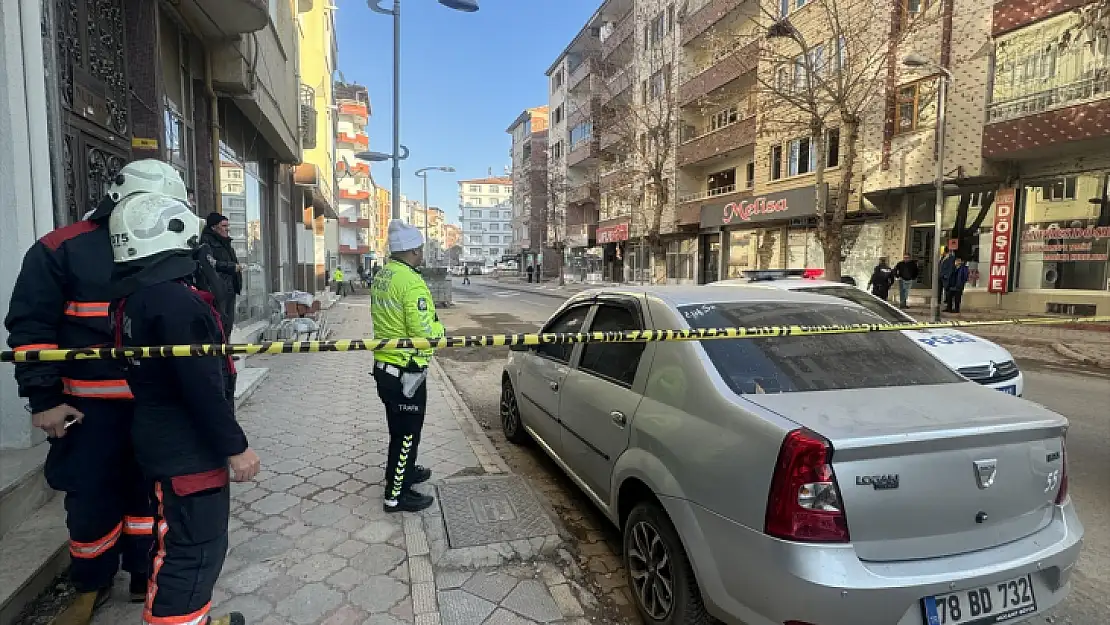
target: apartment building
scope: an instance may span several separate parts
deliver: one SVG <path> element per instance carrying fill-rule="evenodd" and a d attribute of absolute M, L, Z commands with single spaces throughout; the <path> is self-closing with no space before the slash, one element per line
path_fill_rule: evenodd
<path fill-rule="evenodd" d="M 513 214 L 513 239 L 509 253 L 520 256 L 520 267 L 535 266 L 542 259 L 545 265 L 543 273 L 553 275 L 558 269 L 557 249 L 549 247 L 549 241 L 558 241 L 556 237 L 549 238 L 548 227 L 549 214 L 548 193 L 548 141 L 549 109 L 547 105 L 528 109 L 522 112 L 506 130 L 513 140 L 511 149 L 513 190 L 512 200 Z"/>
<path fill-rule="evenodd" d="M 388 239 L 388 225 L 391 218 L 392 205 L 391 200 L 391 193 L 389 189 L 379 186 L 371 179 L 374 191 L 375 203 L 377 208 L 376 219 L 376 226 L 373 241 L 375 257 L 379 264 L 384 264 L 385 260 L 389 256 Z"/>
<path fill-rule="evenodd" d="M 512 206 L 513 178 L 489 176 L 485 178 L 459 181 L 459 216 L 462 233 L 463 254 L 460 262 L 477 267 L 491 267 L 510 251 L 512 244 L 512 231 L 513 211 Z"/>
<path fill-rule="evenodd" d="M 375 259 L 373 244 L 379 224 L 377 217 L 378 204 L 374 185 L 370 176 L 370 163 L 357 159 L 356 154 L 368 149 L 369 141 L 366 129 L 372 111 L 367 90 L 363 85 L 338 82 L 334 85 L 336 100 L 335 148 L 337 187 L 336 209 L 338 217 L 334 225 L 334 245 L 329 246 L 329 252 L 335 256 L 329 260 L 329 270 L 338 264 L 350 275 L 360 266 L 369 267 Z"/>

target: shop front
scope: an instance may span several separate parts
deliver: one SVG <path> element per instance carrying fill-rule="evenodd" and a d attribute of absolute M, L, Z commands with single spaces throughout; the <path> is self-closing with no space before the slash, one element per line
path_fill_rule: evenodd
<path fill-rule="evenodd" d="M 628 218 L 621 218 L 599 222 L 596 232 L 596 239 L 598 246 L 602 248 L 602 279 L 611 282 L 622 282 L 625 278 L 625 261 L 628 251 L 627 247 L 630 233 L 630 222 Z"/>

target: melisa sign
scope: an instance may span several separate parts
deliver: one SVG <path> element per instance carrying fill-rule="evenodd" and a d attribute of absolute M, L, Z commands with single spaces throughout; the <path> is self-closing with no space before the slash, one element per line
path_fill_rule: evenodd
<path fill-rule="evenodd" d="M 701 228 L 707 228 L 743 225 L 743 224 L 811 216 L 815 213 L 816 196 L 814 187 L 808 186 L 776 193 L 763 195 L 751 198 L 744 198 L 729 202 L 703 205 L 701 211 Z"/>
<path fill-rule="evenodd" d="M 1016 193 L 1015 188 L 1003 188 L 996 193 L 995 202 L 995 215 L 992 235 L 991 252 L 989 265 L 988 292 L 1001 294 L 1008 293 L 1010 260 L 1012 248 L 1013 234 L 1013 222 Z"/>

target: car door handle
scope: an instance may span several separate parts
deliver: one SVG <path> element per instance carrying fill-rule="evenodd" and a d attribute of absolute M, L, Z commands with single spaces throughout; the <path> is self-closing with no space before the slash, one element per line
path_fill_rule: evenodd
<path fill-rule="evenodd" d="M 559 386 L 558 382 L 554 381 L 550 381 L 549 383 L 550 389 L 554 392 L 558 392 L 559 388 Z"/>
<path fill-rule="evenodd" d="M 619 411 L 612 411 L 610 414 L 612 421 L 618 426 L 622 428 L 626 426 L 627 422 L 627 418 L 625 414 Z"/>

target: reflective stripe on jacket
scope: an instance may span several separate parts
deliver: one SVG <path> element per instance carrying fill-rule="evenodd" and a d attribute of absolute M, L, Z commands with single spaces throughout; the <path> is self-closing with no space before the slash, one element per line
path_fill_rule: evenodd
<path fill-rule="evenodd" d="M 432 296 L 428 287 L 421 275 L 408 265 L 396 260 L 390 260 L 375 276 L 372 286 L 371 312 L 375 338 L 406 338 L 410 337 L 435 338 L 444 336 L 444 328 L 437 317 Z M 423 367 L 427 365 L 435 350 L 395 349 L 374 352 L 375 360 L 403 367 L 412 361 Z"/>

